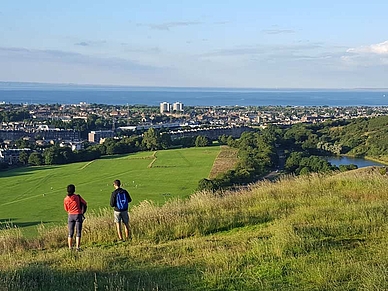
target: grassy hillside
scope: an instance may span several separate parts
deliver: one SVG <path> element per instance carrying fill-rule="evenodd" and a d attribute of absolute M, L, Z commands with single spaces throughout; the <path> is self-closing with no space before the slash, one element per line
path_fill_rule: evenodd
<path fill-rule="evenodd" d="M 130 209 L 133 241 L 124 243 L 114 243 L 115 234 L 110 210 L 102 210 L 90 215 L 86 221 L 83 240 L 84 252 L 72 253 L 67 250 L 65 244 L 65 225 L 52 229 L 41 229 L 40 239 L 25 240 L 15 228 L 2 232 L 0 244 L 0 290 L 69 290 L 70 286 L 75 290 L 388 290 L 388 178 L 375 169 L 369 168 L 339 174 L 322 176 L 288 177 L 273 183 L 267 181 L 256 184 L 243 191 L 218 195 L 207 193 L 197 193 L 184 200 L 172 200 L 159 207 L 147 200 Z"/>
<path fill-rule="evenodd" d="M 112 183 L 114 179 L 120 179 L 124 186 L 130 193 L 134 201 L 131 205 L 135 205 L 144 200 L 151 200 L 157 203 L 163 203 L 168 199 L 177 197 L 182 198 L 186 197 L 193 193 L 199 180 L 208 176 L 211 170 L 213 162 L 220 151 L 220 147 L 180 149 L 152 152 L 144 152 L 133 154 L 106 158 L 94 161 L 57 166 L 49 166 L 22 168 L 0 173 L 1 192 L 0 201 L 0 222 L 10 222 L 21 227 L 26 227 L 30 231 L 42 222 L 47 223 L 63 223 L 66 219 L 66 214 L 63 209 L 63 200 L 66 194 L 66 185 L 71 184 L 76 184 L 76 193 L 80 194 L 89 202 L 89 211 L 109 206 L 110 193 L 114 190 Z"/>

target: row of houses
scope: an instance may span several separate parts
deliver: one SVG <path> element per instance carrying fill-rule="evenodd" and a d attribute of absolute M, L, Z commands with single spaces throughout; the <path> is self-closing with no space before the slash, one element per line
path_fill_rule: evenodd
<path fill-rule="evenodd" d="M 17 149 L 5 148 L 0 148 L 0 162 L 2 163 L 6 163 L 10 165 L 14 165 L 19 163 L 19 157 L 21 152 L 26 152 L 29 154 L 32 150 L 28 148 Z M 72 149 L 72 151 L 74 151 L 83 149 L 83 143 L 81 142 L 74 142 L 70 141 L 66 142 L 64 141 L 60 143 L 59 144 L 60 147 L 68 147 Z"/>
<path fill-rule="evenodd" d="M 69 140 L 73 141 L 80 140 L 81 136 L 80 137 L 80 132 L 72 129 L 67 130 L 63 129 L 45 130 L 41 130 L 39 129 L 35 131 L 13 130 L 0 130 L 0 139 L 5 140 L 16 140 L 22 138 L 29 138 L 49 140 Z"/>
<path fill-rule="evenodd" d="M 27 152 L 27 153 L 31 151 L 32 150 L 28 148 L 25 148 L 21 149 L 0 149 L 0 162 L 9 164 L 10 165 L 17 164 L 19 161 L 19 157 L 21 152 Z"/>
<path fill-rule="evenodd" d="M 195 128 L 191 129 L 170 131 L 169 133 L 172 140 L 180 138 L 189 137 L 204 136 L 212 140 L 217 140 L 221 135 L 231 136 L 234 138 L 240 137 L 243 132 L 252 131 L 253 128 L 245 126 L 225 126 L 227 127 L 204 128 Z"/>

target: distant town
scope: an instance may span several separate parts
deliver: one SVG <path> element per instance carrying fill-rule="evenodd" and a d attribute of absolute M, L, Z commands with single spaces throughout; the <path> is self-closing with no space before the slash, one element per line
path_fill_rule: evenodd
<path fill-rule="evenodd" d="M 243 132 L 256 127 L 265 127 L 271 124 L 283 126 L 290 126 L 297 123 L 317 123 L 329 120 L 337 120 L 373 117 L 388 114 L 388 107 L 369 107 L 365 106 L 345 107 L 258 106 L 231 106 L 225 107 L 221 106 L 203 107 L 185 106 L 180 102 L 171 103 L 163 102 L 158 106 L 144 106 L 92 104 L 82 102 L 74 105 L 47 104 L 36 105 L 30 104 L 0 104 L 0 162 L 14 163 L 18 158 L 18 152 L 27 149 L 22 147 L 24 141 L 43 147 L 58 144 L 62 147 L 69 147 L 74 151 L 84 149 L 85 143 L 89 145 L 103 143 L 106 138 L 117 138 L 124 135 L 141 134 L 150 128 L 158 129 L 169 133 L 172 139 L 188 136 L 204 135 L 211 139 L 216 139 L 222 135 L 230 135 L 237 138 Z"/>

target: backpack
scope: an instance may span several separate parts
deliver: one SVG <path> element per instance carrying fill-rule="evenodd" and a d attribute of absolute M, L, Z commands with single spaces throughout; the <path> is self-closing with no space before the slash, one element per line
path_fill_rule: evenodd
<path fill-rule="evenodd" d="M 125 191 L 119 191 L 116 195 L 116 207 L 120 210 L 124 210 L 128 209 L 128 202 L 129 202 L 126 194 Z"/>
<path fill-rule="evenodd" d="M 78 195 L 79 197 L 79 199 L 80 207 L 83 215 L 86 211 L 87 209 L 87 204 L 86 204 L 81 201 L 81 197 L 82 196 Z"/>

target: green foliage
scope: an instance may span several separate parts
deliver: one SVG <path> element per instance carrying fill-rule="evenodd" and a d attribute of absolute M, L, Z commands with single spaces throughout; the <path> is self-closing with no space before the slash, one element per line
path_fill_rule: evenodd
<path fill-rule="evenodd" d="M 205 136 L 197 136 L 195 140 L 195 146 L 198 147 L 205 147 L 211 145 L 211 140 Z"/>
<path fill-rule="evenodd" d="M 214 191 L 218 190 L 218 186 L 215 183 L 215 182 L 210 179 L 203 178 L 198 182 L 197 191 L 210 191 L 214 192 Z"/>
<path fill-rule="evenodd" d="M 219 144 L 226 145 L 228 141 L 228 136 L 227 136 L 225 134 L 221 135 L 218 139 L 218 141 L 221 143 Z"/>
<path fill-rule="evenodd" d="M 290 150 L 291 154 L 288 154 L 285 167 L 288 172 L 297 174 L 304 173 L 322 171 L 328 171 L 335 168 L 320 160 L 316 157 L 311 158 L 310 156 L 321 156 L 346 154 L 350 156 L 361 157 L 367 156 L 381 160 L 388 158 L 388 140 L 386 137 L 388 134 L 388 116 L 380 116 L 373 118 L 359 118 L 346 121 L 327 122 L 318 125 L 300 124 L 295 125 L 288 129 L 284 129 L 283 134 L 283 138 L 277 138 L 278 142 L 283 150 Z M 354 169 L 354 166 L 350 165 L 341 167 L 340 171 Z"/>
<path fill-rule="evenodd" d="M 28 163 L 29 155 L 26 151 L 22 151 L 21 153 L 20 151 L 19 158 L 19 162 L 23 164 L 24 165 L 26 165 Z"/>
<path fill-rule="evenodd" d="M 75 161 L 76 161 L 75 155 L 69 147 L 64 147 L 54 146 L 48 148 L 44 150 L 43 155 L 44 163 L 47 165 L 60 164 L 64 164 L 71 163 Z"/>
<path fill-rule="evenodd" d="M 185 148 L 191 147 L 194 147 L 195 145 L 195 138 L 193 137 L 181 137 L 183 138 L 179 138 L 172 141 L 172 146 L 179 147 L 177 146 Z"/>
<path fill-rule="evenodd" d="M 330 139 L 332 144 L 342 147 L 341 153 L 357 156 L 364 156 L 379 157 L 385 155 L 388 150 L 388 141 L 386 137 L 388 133 L 388 116 L 379 116 L 372 118 L 360 118 L 352 120 L 340 126 L 332 126 L 328 124 L 328 129 L 324 128 L 325 136 Z"/>
<path fill-rule="evenodd" d="M 154 150 L 161 149 L 161 139 L 159 131 L 153 128 L 150 128 L 144 133 L 142 142 L 142 146 L 147 150 Z"/>
<path fill-rule="evenodd" d="M 318 156 L 310 156 L 305 153 L 297 152 L 292 152 L 286 160 L 285 164 L 285 168 L 288 172 L 292 172 L 298 174 L 307 174 L 311 172 L 326 172 L 338 169 L 334 166 L 333 166 L 323 158 Z"/>
<path fill-rule="evenodd" d="M 351 165 L 340 165 L 339 168 L 340 171 L 343 172 L 351 170 L 354 170 L 358 168 L 357 165 L 353 164 L 349 164 Z"/>
<path fill-rule="evenodd" d="M 234 185 L 238 185 L 250 183 L 256 180 L 261 176 L 267 173 L 275 164 L 277 160 L 277 156 L 275 152 L 275 143 L 277 139 L 277 132 L 272 126 L 268 130 L 264 130 L 261 132 L 244 132 L 238 140 L 234 140 L 231 136 L 227 138 L 227 142 L 235 147 L 239 150 L 238 154 L 239 160 L 235 169 L 229 170 L 225 173 L 218 175 L 214 181 L 213 189 L 223 189 Z"/>
<path fill-rule="evenodd" d="M 42 155 L 38 152 L 32 152 L 29 157 L 28 160 L 28 164 L 35 166 L 38 166 L 43 164 L 43 159 Z"/>
<path fill-rule="evenodd" d="M 6 122 L 6 123 L 10 122 L 14 122 L 26 120 L 31 119 L 31 115 L 27 109 L 25 109 L 19 108 L 21 109 L 13 110 L 1 110 L 0 113 L 0 122 Z"/>

